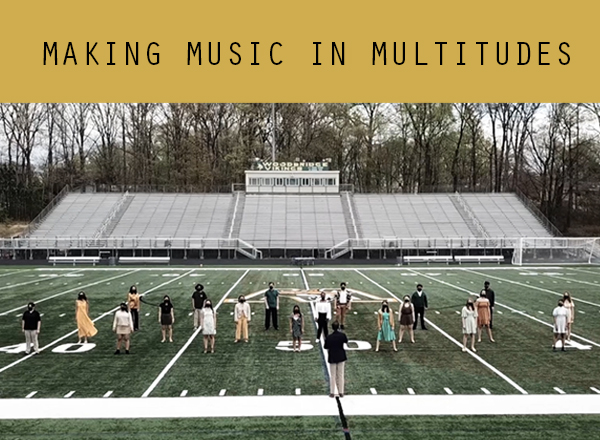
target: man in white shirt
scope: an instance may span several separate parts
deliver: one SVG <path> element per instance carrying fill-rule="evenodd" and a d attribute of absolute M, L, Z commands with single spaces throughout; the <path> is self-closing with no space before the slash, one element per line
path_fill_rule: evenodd
<path fill-rule="evenodd" d="M 325 339 L 328 335 L 328 323 L 331 319 L 331 305 L 328 299 L 324 290 L 322 290 L 320 296 L 320 301 L 316 302 L 316 310 L 317 316 L 314 318 L 318 325 L 316 342 L 319 343 L 322 333 Z"/>
<path fill-rule="evenodd" d="M 351 292 L 346 289 L 346 283 L 341 281 L 340 286 L 340 290 L 337 291 L 335 298 L 335 306 L 341 330 L 345 329 L 345 321 L 346 313 L 351 310 Z"/>

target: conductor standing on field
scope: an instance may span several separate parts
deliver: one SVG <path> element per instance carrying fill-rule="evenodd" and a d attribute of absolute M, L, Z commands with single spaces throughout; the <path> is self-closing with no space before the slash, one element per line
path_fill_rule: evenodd
<path fill-rule="evenodd" d="M 427 297 L 426 293 L 423 291 L 423 287 L 421 284 L 417 284 L 417 287 L 411 298 L 411 301 L 414 307 L 415 321 L 414 319 L 413 330 L 417 328 L 417 323 L 420 315 L 421 329 L 423 330 L 427 330 L 424 320 L 424 313 L 428 306 Z"/>
<path fill-rule="evenodd" d="M 490 282 L 485 280 L 484 285 L 484 289 L 480 292 L 485 292 L 485 297 L 489 300 L 490 304 L 490 319 L 489 328 L 492 329 L 493 327 L 493 314 L 495 302 L 495 293 L 490 287 Z"/>

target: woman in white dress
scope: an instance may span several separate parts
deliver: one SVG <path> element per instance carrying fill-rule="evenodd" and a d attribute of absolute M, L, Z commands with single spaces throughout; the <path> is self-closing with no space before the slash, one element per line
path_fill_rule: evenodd
<path fill-rule="evenodd" d="M 564 303 L 562 299 L 558 301 L 558 306 L 553 310 L 554 328 L 553 330 L 554 336 L 553 350 L 556 351 L 556 343 L 560 337 L 562 343 L 561 350 L 565 352 L 565 335 L 566 335 L 569 317 L 569 310 L 564 307 Z"/>
<path fill-rule="evenodd" d="M 212 304 L 210 300 L 205 300 L 204 307 L 201 312 L 201 321 L 200 323 L 202 330 L 204 341 L 204 353 L 207 353 L 208 349 L 208 344 L 210 340 L 211 353 L 214 353 L 215 338 L 216 330 L 217 323 L 216 314 L 212 307 Z"/>
<path fill-rule="evenodd" d="M 570 340 L 571 336 L 572 328 L 574 322 L 575 312 L 575 308 L 574 303 L 569 292 L 568 291 L 563 293 L 563 299 L 564 307 L 570 312 L 567 327 L 566 340 Z"/>
<path fill-rule="evenodd" d="M 461 315 L 462 320 L 463 340 L 463 346 L 462 351 L 465 352 L 467 351 L 467 343 L 469 336 L 471 339 L 471 350 L 476 353 L 475 344 L 475 338 L 477 331 L 477 311 L 475 308 L 473 300 L 469 298 L 465 306 L 463 307 Z"/>

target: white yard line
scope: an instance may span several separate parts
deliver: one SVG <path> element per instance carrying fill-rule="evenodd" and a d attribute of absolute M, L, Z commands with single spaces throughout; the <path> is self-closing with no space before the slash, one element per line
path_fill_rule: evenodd
<path fill-rule="evenodd" d="M 3 277 L 18 274 L 22 274 L 23 272 L 27 272 L 32 270 L 34 269 L 22 269 L 24 270 L 20 270 L 6 273 L 0 274 L 0 277 Z"/>
<path fill-rule="evenodd" d="M 148 290 L 139 296 L 142 297 L 160 288 L 188 275 L 192 273 L 196 269 L 193 269 L 176 278 L 173 278 L 163 283 Z M 76 329 L 57 339 L 43 347 L 40 348 L 40 352 L 52 347 L 62 341 L 70 337 L 79 331 Z M 4 367 L 0 369 L 0 373 L 1 373 L 27 360 L 36 355 L 35 353 L 31 353 Z M 118 306 L 102 314 L 96 318 L 91 321 L 95 322 L 107 316 L 111 315 L 121 307 Z"/>
<path fill-rule="evenodd" d="M 109 398 L 113 393 L 113 391 L 111 390 L 109 391 L 107 391 L 103 396 L 103 398 Z"/>
<path fill-rule="evenodd" d="M 590 387 L 590 390 L 597 394 L 600 394 L 600 390 L 594 387 Z"/>
<path fill-rule="evenodd" d="M 370 390 L 371 394 L 376 395 L 377 395 L 377 392 L 375 388 L 370 388 Z"/>
<path fill-rule="evenodd" d="M 415 395 L 415 392 L 413 388 L 407 388 L 407 391 L 409 395 Z"/>
<path fill-rule="evenodd" d="M 72 397 L 75 393 L 75 391 L 71 391 L 67 393 L 64 397 L 64 398 L 68 398 Z"/>
<path fill-rule="evenodd" d="M 258 389 L 257 394 L 257 396 L 263 396 L 264 392 L 264 389 Z"/>
<path fill-rule="evenodd" d="M 449 395 L 453 395 L 453 393 L 451 389 L 446 387 L 445 386 L 444 391 Z"/>
<path fill-rule="evenodd" d="M 513 312 L 530 319 L 535 321 L 548 327 L 553 327 L 553 324 L 547 322 L 539 319 L 526 313 L 504 304 L 497 301 L 494 303 L 498 306 L 503 307 Z M 426 278 L 432 279 L 437 282 L 441 284 L 446 285 L 453 288 L 453 289 L 465 292 L 471 295 L 476 295 L 479 293 L 470 291 L 461 287 L 456 286 L 452 284 L 421 273 L 414 271 L 419 275 Z M 600 347 L 600 344 L 579 335 L 572 333 L 571 336 L 598 347 Z"/>
<path fill-rule="evenodd" d="M 563 293 L 556 292 L 551 290 L 539 287 L 533 285 L 498 277 L 493 275 L 485 274 L 478 273 L 470 269 L 462 269 L 466 272 L 469 272 L 501 281 L 524 287 L 528 289 L 532 289 L 540 291 L 561 297 L 563 296 Z M 590 305 L 597 307 L 600 307 L 600 304 L 573 297 L 573 299 L 578 302 Z"/>
<path fill-rule="evenodd" d="M 69 289 L 47 297 L 39 299 L 33 301 L 37 306 L 38 304 L 74 291 L 80 291 L 86 288 L 91 287 L 96 285 L 132 274 L 138 271 L 130 269 L 128 273 L 121 274 L 84 285 L 78 285 L 77 287 Z M 23 311 L 27 305 L 28 304 L 0 313 L 0 316 L 6 315 L 12 313 L 16 311 Z"/>
<path fill-rule="evenodd" d="M 183 390 L 180 395 L 180 397 L 186 397 L 188 393 L 188 390 Z"/>
<path fill-rule="evenodd" d="M 88 398 L 83 406 L 80 399 L 0 399 L 0 419 L 95 419 L 198 418 L 198 408 L 202 408 L 202 418 L 233 417 L 339 416 L 336 401 L 326 396 L 294 395 L 288 396 L 225 396 L 141 399 L 137 398 Z M 502 395 L 370 395 L 345 395 L 343 402 L 345 416 L 366 416 L 449 415 L 519 415 L 600 414 L 600 394 Z M 227 390 L 222 390 L 223 396 Z"/>
<path fill-rule="evenodd" d="M 191 344 L 201 331 L 200 327 L 194 331 L 194 332 L 188 340 L 183 346 L 165 367 L 157 377 L 143 394 L 142 397 L 148 397 L 165 376 L 168 372 Z M 217 310 L 228 296 L 237 286 L 242 280 L 249 272 L 247 269 L 242 275 L 231 287 L 224 295 L 219 302 L 214 308 L 215 312 Z"/>
<path fill-rule="evenodd" d="M 557 387 L 552 388 L 559 394 L 563 395 L 567 394 L 563 390 Z"/>
<path fill-rule="evenodd" d="M 499 370 L 486 361 L 478 355 L 469 350 L 465 353 L 467 353 L 489 369 L 498 376 L 503 379 L 521 393 L 524 394 L 529 394 L 523 388 Z M 461 348 L 464 346 L 461 343 L 432 322 L 426 318 L 425 321 L 432 327 L 457 346 Z M 358 270 L 355 271 L 357 273 L 400 301 L 400 300 L 397 296 L 387 289 Z"/>
<path fill-rule="evenodd" d="M 296 388 L 295 391 L 295 395 L 301 395 L 301 390 L 300 388 Z"/>
<path fill-rule="evenodd" d="M 226 395 L 226 389 L 221 389 L 219 393 L 219 396 L 222 397 Z"/>
<path fill-rule="evenodd" d="M 490 395 L 491 393 L 488 389 L 481 387 L 483 388 L 480 388 L 483 393 L 487 395 Z"/>
<path fill-rule="evenodd" d="M 59 275 L 55 277 L 46 277 L 16 284 L 7 285 L 7 286 L 0 287 L 0 291 L 14 288 L 41 282 L 50 281 L 69 276 L 71 273 L 75 273 L 81 271 L 81 269 L 75 270 L 71 269 L 69 273 L 63 275 Z"/>
<path fill-rule="evenodd" d="M 35 393 L 36 395 L 38 391 L 34 391 L 30 393 L 24 398 L 28 399 L 33 398 L 31 397 L 35 396 Z"/>

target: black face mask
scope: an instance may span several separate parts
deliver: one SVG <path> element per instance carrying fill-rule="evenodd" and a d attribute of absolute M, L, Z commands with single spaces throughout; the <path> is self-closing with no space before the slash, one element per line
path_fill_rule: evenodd
<path fill-rule="evenodd" d="M 239 302 L 241 303 L 243 303 L 247 300 L 243 299 L 240 299 Z"/>
<path fill-rule="evenodd" d="M 33 310 L 33 307 L 32 306 L 28 306 L 28 310 L 31 311 Z"/>
<path fill-rule="evenodd" d="M 274 286 L 269 286 L 269 290 L 273 290 Z"/>
<path fill-rule="evenodd" d="M 211 304 L 210 303 L 206 303 L 208 304 L 205 304 L 205 308 L 211 308 Z"/>

